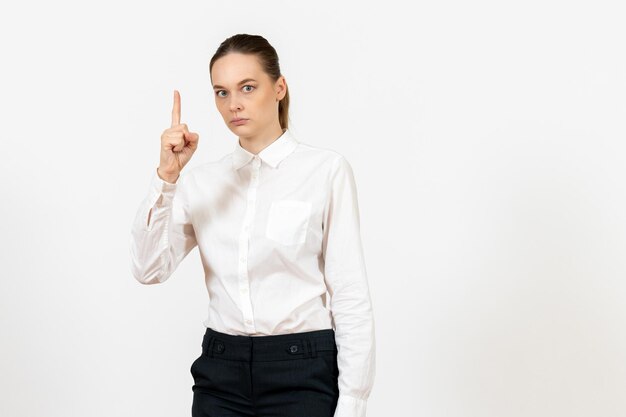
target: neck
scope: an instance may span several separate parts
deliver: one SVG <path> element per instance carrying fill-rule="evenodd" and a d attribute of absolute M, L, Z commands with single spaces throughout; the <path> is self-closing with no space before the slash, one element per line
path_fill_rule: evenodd
<path fill-rule="evenodd" d="M 256 155 L 280 137 L 284 133 L 280 125 L 274 125 L 261 132 L 257 132 L 252 135 L 248 136 L 243 135 L 239 136 L 239 142 L 240 146 L 249 152 Z"/>

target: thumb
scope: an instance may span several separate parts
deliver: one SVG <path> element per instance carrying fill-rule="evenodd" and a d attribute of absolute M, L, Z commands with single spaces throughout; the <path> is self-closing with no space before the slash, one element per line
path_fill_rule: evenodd
<path fill-rule="evenodd" d="M 175 152 L 179 152 L 185 147 L 186 143 L 186 139 L 184 137 L 179 143 L 174 146 L 172 150 Z"/>

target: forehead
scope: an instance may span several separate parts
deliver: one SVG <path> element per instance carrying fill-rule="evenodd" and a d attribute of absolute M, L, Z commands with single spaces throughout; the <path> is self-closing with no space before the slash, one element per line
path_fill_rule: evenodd
<path fill-rule="evenodd" d="M 252 78 L 258 80 L 265 78 L 265 74 L 258 60 L 255 55 L 236 53 L 229 53 L 214 62 L 211 72 L 211 78 L 214 85 L 235 85 L 240 81 L 247 78 Z"/>

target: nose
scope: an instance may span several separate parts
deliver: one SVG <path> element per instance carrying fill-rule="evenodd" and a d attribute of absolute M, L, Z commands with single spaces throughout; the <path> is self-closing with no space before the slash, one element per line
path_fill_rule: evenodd
<path fill-rule="evenodd" d="M 242 106 L 239 103 L 231 102 L 230 106 L 230 110 L 234 112 L 240 111 L 242 110 Z"/>

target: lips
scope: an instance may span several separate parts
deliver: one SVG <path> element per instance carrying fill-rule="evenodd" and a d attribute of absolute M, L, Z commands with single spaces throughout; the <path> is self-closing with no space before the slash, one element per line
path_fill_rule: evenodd
<path fill-rule="evenodd" d="M 248 120 L 249 119 L 242 118 L 238 118 L 240 119 L 234 119 L 230 122 L 235 126 L 241 126 L 247 124 Z"/>
<path fill-rule="evenodd" d="M 249 120 L 245 118 L 235 118 L 230 121 L 232 122 L 234 122 L 232 123 L 244 120 Z"/>

